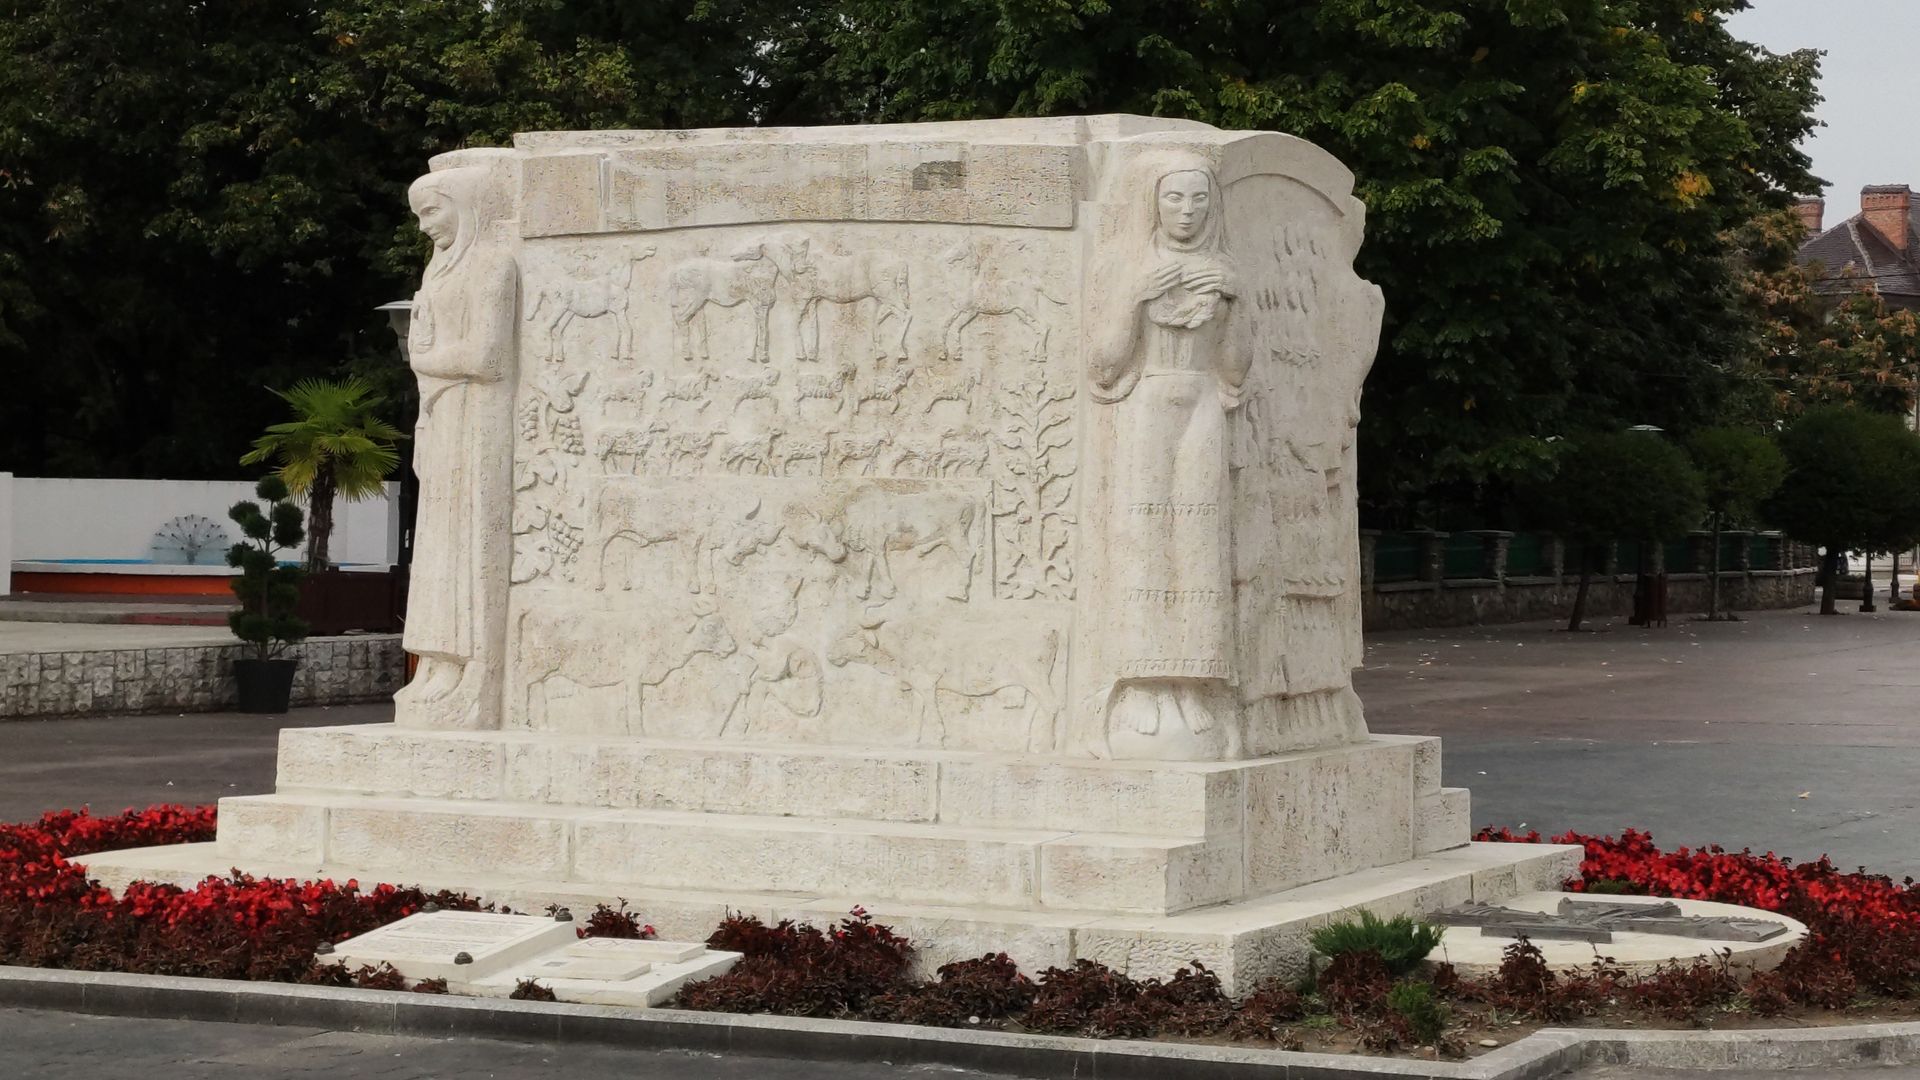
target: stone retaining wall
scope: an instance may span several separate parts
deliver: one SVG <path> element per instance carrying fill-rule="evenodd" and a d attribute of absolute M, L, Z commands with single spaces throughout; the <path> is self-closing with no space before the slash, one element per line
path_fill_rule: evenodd
<path fill-rule="evenodd" d="M 1424 629 L 1565 618 L 1571 610 L 1580 579 L 1561 542 L 1549 537 L 1543 546 L 1547 573 L 1530 576 L 1508 574 L 1508 553 L 1513 533 L 1485 530 L 1455 537 L 1471 536 L 1480 548 L 1472 576 L 1451 576 L 1446 572 L 1449 533 L 1402 534 L 1420 540 L 1412 580 L 1378 580 L 1375 555 L 1381 533 L 1362 530 L 1363 623 L 1366 630 Z M 1816 600 L 1816 550 L 1774 534 L 1727 533 L 1742 540 L 1739 555 L 1726 561 L 1719 576 L 1721 611 L 1759 610 L 1807 606 Z M 1661 546 L 1648 548 L 1646 570 L 1668 575 L 1668 616 L 1674 617 L 1707 611 L 1711 538 L 1699 532 L 1688 538 L 1687 565 L 1671 567 Z M 1636 580 L 1616 546 L 1610 546 L 1591 583 L 1586 614 L 1595 618 L 1631 614 Z M 1755 557 L 1743 543 L 1751 535 L 1765 548 L 1765 558 Z M 1401 547 L 1403 578 L 1407 548 Z"/>
<path fill-rule="evenodd" d="M 20 653 L 0 656 L 0 719 L 147 712 L 215 711 L 233 707 L 237 695 L 231 661 L 245 655 L 240 644 L 115 650 Z M 287 654 L 300 660 L 292 692 L 293 705 L 335 704 L 386 699 L 404 683 L 406 657 L 397 634 L 312 638 Z"/>
<path fill-rule="evenodd" d="M 1577 575 L 1562 578 L 1478 579 L 1386 583 L 1369 587 L 1363 595 L 1363 619 L 1366 630 L 1440 628 L 1567 618 L 1579 584 Z M 1722 573 L 1720 609 L 1724 612 L 1800 607 L 1816 602 L 1815 569 Z M 1588 617 L 1626 616 L 1632 612 L 1635 575 L 1596 575 L 1590 588 L 1587 610 Z M 1668 613 L 1672 618 L 1707 611 L 1707 575 L 1669 574 Z"/>

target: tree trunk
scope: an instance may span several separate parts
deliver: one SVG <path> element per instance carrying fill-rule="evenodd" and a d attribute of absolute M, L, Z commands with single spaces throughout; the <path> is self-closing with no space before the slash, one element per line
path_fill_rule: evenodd
<path fill-rule="evenodd" d="M 318 471 L 308 493 L 308 523 L 309 543 L 307 565 L 309 572 L 328 569 L 330 534 L 333 527 L 333 509 L 337 487 L 331 465 L 323 465 Z"/>
<path fill-rule="evenodd" d="M 1712 556 L 1710 564 L 1709 602 L 1708 621 L 1716 621 L 1719 617 L 1719 600 L 1720 592 L 1722 516 L 1716 512 L 1711 515 L 1712 527 L 1711 532 Z"/>
<path fill-rule="evenodd" d="M 1825 583 L 1822 592 L 1820 614 L 1825 615 L 1838 615 L 1837 599 L 1835 591 L 1838 578 L 1839 548 L 1830 546 L 1823 554 L 1823 574 Z"/>
<path fill-rule="evenodd" d="M 1573 633 L 1581 630 L 1588 598 L 1592 574 L 1591 545 L 1580 544 L 1581 558 L 1580 578 L 1572 611 L 1569 619 L 1568 630 Z"/>

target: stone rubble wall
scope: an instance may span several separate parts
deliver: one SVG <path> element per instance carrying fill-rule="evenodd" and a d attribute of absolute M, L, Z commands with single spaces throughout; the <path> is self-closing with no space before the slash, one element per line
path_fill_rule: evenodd
<path fill-rule="evenodd" d="M 1457 580 L 1393 583 L 1369 588 L 1364 594 L 1363 617 L 1367 631 L 1418 629 L 1486 625 L 1567 618 L 1579 585 L 1577 574 L 1561 579 L 1531 579 L 1524 581 Z M 1734 612 L 1803 607 L 1816 602 L 1815 571 L 1811 568 L 1785 571 L 1728 572 L 1721 576 L 1721 610 Z M 1635 576 L 1595 576 L 1590 588 L 1587 615 L 1594 618 L 1626 616 L 1632 612 Z M 1708 607 L 1705 575 L 1676 574 L 1669 577 L 1668 612 L 1670 617 L 1704 613 Z"/>
<path fill-rule="evenodd" d="M 0 656 L 0 719 L 162 712 L 215 711 L 233 707 L 237 694 L 231 661 L 245 656 L 244 647 L 237 644 L 141 649 L 23 653 Z M 405 681 L 406 656 L 397 634 L 314 638 L 292 648 L 288 655 L 301 661 L 293 686 L 293 706 L 376 701 L 390 697 Z"/>
<path fill-rule="evenodd" d="M 1448 572 L 1445 551 L 1448 533 L 1405 534 L 1422 538 L 1412 580 L 1382 580 L 1388 573 L 1375 563 L 1380 533 L 1362 530 L 1363 624 L 1366 631 L 1421 629 L 1484 625 L 1567 618 L 1578 590 L 1579 575 L 1562 542 L 1548 539 L 1545 572 L 1531 575 L 1509 573 L 1508 548 L 1514 533 L 1486 530 L 1471 533 L 1484 545 L 1479 567 L 1472 577 Z M 1720 610 L 1732 612 L 1802 607 L 1816 602 L 1817 550 L 1775 534 L 1758 534 L 1768 545 L 1764 561 L 1745 553 L 1724 563 L 1720 576 Z M 1647 572 L 1668 574 L 1667 612 L 1670 618 L 1706 612 L 1709 603 L 1710 547 L 1703 533 L 1689 537 L 1688 566 L 1669 566 L 1664 549 L 1657 545 L 1648 550 Z M 1626 616 L 1632 613 L 1637 578 L 1616 544 L 1609 547 L 1591 580 L 1586 614 L 1596 618 Z"/>

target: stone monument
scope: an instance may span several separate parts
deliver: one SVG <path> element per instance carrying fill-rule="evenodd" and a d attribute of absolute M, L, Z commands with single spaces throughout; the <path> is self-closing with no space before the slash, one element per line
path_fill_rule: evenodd
<path fill-rule="evenodd" d="M 1438 740 L 1369 734 L 1349 676 L 1361 660 L 1353 432 L 1383 313 L 1381 292 L 1353 272 L 1365 211 L 1337 160 L 1293 137 L 1127 115 L 869 127 L 521 134 L 512 148 L 442 154 L 409 194 L 434 250 L 413 309 L 408 353 L 420 383 L 420 512 L 406 645 L 422 662 L 390 725 L 285 730 L 276 794 L 223 800 L 217 845 L 97 855 L 91 867 L 108 882 L 226 869 L 360 876 L 470 889 L 521 907 L 624 896 L 669 936 L 698 941 L 726 908 L 826 920 L 859 903 L 921 940 L 931 960 L 1004 948 L 1031 970 L 1085 956 L 1150 975 L 1199 958 L 1234 987 L 1300 962 L 1309 927 L 1359 905 L 1390 912 L 1494 902 L 1554 885 L 1574 867 L 1572 849 L 1469 844 L 1467 792 L 1440 788 Z"/>

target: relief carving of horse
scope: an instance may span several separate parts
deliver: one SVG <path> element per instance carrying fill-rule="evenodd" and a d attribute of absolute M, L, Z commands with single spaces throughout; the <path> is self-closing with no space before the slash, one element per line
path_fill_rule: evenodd
<path fill-rule="evenodd" d="M 546 313 L 546 361 L 563 361 L 563 335 L 575 319 L 592 320 L 607 316 L 614 317 L 617 337 L 616 359 L 628 362 L 634 360 L 632 324 L 628 318 L 635 266 L 655 254 L 656 248 L 650 244 L 637 249 L 623 265 L 598 273 L 586 273 L 591 266 L 582 255 L 580 265 L 563 282 L 539 291 L 524 320 L 532 323 Z"/>
<path fill-rule="evenodd" d="M 817 250 L 813 240 L 798 233 L 785 233 L 765 246 L 766 253 L 789 283 L 798 307 L 795 324 L 798 358 L 804 361 L 819 360 L 819 305 L 824 302 L 850 304 L 869 299 L 875 302 L 870 331 L 875 359 L 906 360 L 906 337 L 911 321 L 908 261 L 886 251 L 868 251 L 845 255 Z M 891 320 L 894 330 L 884 339 L 881 331 Z"/>

